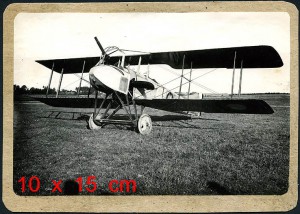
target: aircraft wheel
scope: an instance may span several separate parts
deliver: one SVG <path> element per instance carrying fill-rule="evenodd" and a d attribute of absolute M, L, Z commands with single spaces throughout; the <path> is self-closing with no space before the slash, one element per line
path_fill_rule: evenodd
<path fill-rule="evenodd" d="M 147 114 L 142 114 L 139 119 L 138 122 L 137 131 L 143 135 L 147 135 L 150 134 L 150 133 L 152 129 L 152 121 L 149 115 Z"/>
<path fill-rule="evenodd" d="M 90 129 L 95 130 L 102 128 L 101 127 L 95 124 L 94 120 L 93 119 L 93 114 L 91 114 L 91 115 L 88 122 L 89 126 Z M 97 117 L 96 118 L 97 120 Z"/>

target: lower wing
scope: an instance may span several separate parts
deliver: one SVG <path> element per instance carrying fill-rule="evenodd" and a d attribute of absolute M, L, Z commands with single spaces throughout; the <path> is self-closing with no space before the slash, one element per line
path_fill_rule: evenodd
<path fill-rule="evenodd" d="M 207 100 L 191 99 L 187 100 L 183 99 L 154 99 L 150 100 L 142 99 L 135 100 L 137 105 L 173 112 L 188 111 L 192 111 L 210 113 L 231 113 L 254 114 L 270 114 L 274 113 L 273 109 L 263 100 L 251 99 L 217 99 L 213 100 L 211 99 Z M 57 107 L 80 108 L 94 108 L 94 98 L 49 98 L 41 97 L 39 98 L 35 97 L 35 99 L 44 103 L 51 106 Z M 98 107 L 102 100 L 100 98 L 98 101 Z M 113 108 L 117 106 L 115 103 L 113 106 Z M 105 105 L 102 107 L 106 107 Z"/>
<path fill-rule="evenodd" d="M 232 113 L 255 114 L 270 114 L 274 113 L 273 109 L 263 100 L 249 99 L 244 99 L 240 100 L 234 99 L 223 99 L 210 100 L 212 99 L 207 100 L 191 99 L 187 100 L 183 99 L 156 99 L 152 100 L 136 100 L 136 104 L 144 106 L 162 110 L 174 112 L 185 111 L 193 111 L 211 113 Z"/>

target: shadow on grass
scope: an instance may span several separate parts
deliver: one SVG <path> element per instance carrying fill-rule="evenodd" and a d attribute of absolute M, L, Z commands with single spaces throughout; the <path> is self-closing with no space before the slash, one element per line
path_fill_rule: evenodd
<path fill-rule="evenodd" d="M 156 115 L 152 115 L 151 118 L 153 122 L 173 122 L 173 124 L 163 124 L 158 125 L 154 123 L 153 126 L 156 127 L 180 128 L 202 129 L 206 129 L 201 126 L 199 126 L 189 123 L 195 120 L 216 121 L 220 121 L 216 119 L 202 118 L 193 118 L 192 119 L 190 115 L 164 115 L 160 116 Z M 80 120 L 82 121 L 86 121 L 87 125 L 87 129 L 91 129 L 89 127 L 88 121 L 90 117 L 89 113 L 76 112 L 66 111 L 49 111 L 51 112 L 47 114 L 47 116 L 42 117 L 42 116 L 39 118 L 46 118 L 51 119 L 76 121 Z M 117 114 L 119 115 L 114 115 L 111 119 L 119 120 L 123 120 L 125 121 L 129 120 L 128 115 L 124 114 Z M 113 124 L 116 128 L 120 128 L 116 125 L 118 124 Z M 133 127 L 129 127 L 130 131 Z M 134 115 L 130 115 L 133 117 L 134 119 Z M 208 129 L 212 129 L 214 128 L 210 128 Z M 188 122 L 185 121 L 190 121 Z"/>
<path fill-rule="evenodd" d="M 78 195 L 79 193 L 79 184 L 76 182 L 72 180 L 68 180 L 64 182 L 64 184 L 63 191 L 64 195 Z"/>
<path fill-rule="evenodd" d="M 230 195 L 231 193 L 226 188 L 222 186 L 218 183 L 214 181 L 208 181 L 207 183 L 207 187 L 211 190 L 217 193 L 217 194 L 224 195 Z"/>
<path fill-rule="evenodd" d="M 77 112 L 59 111 L 51 111 L 47 113 L 47 116 L 39 116 L 39 118 L 46 118 L 62 120 L 87 120 L 89 117 L 88 113 Z M 61 117 L 64 116 L 66 117 Z"/>
<path fill-rule="evenodd" d="M 47 118 L 65 120 L 85 120 L 89 119 L 91 113 L 72 112 L 64 111 L 50 111 L 47 116 L 42 116 L 39 118 Z M 191 118 L 191 116 L 189 115 L 164 115 L 160 116 L 156 115 L 150 115 L 151 118 L 153 122 L 160 121 L 169 121 L 188 120 L 202 120 L 219 121 L 218 119 L 200 118 L 202 117 L 196 118 Z M 124 114 L 113 115 L 112 119 L 121 120 L 128 120 L 128 115 Z M 61 117 L 62 115 L 66 115 L 66 114 L 70 116 L 68 117 Z M 131 114 L 132 118 L 134 118 L 134 114 Z M 78 118 L 77 116 L 76 118 L 76 114 L 79 114 Z"/>
<path fill-rule="evenodd" d="M 79 195 L 80 192 L 79 185 L 76 181 L 70 179 L 64 182 L 63 190 L 63 194 L 66 195 Z M 99 188 L 98 187 L 96 191 L 97 195 L 113 195 L 113 194 L 107 191 L 103 190 Z M 80 191 L 84 191 L 86 193 L 84 188 Z"/>
<path fill-rule="evenodd" d="M 153 124 L 154 127 L 158 127 L 175 128 L 192 129 L 199 129 L 204 130 L 202 129 L 207 129 L 212 130 L 217 129 L 219 128 L 203 128 L 205 127 L 195 125 L 187 122 L 181 121 L 170 121 L 174 123 L 172 124 L 163 124 L 157 125 Z"/>

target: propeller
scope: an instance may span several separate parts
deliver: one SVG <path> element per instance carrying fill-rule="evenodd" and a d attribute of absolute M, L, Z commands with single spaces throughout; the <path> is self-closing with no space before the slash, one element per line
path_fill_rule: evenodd
<path fill-rule="evenodd" d="M 99 41 L 97 37 L 94 37 L 95 40 L 102 53 L 102 55 L 104 55 L 105 57 L 106 53 L 104 49 Z"/>
<path fill-rule="evenodd" d="M 95 40 L 102 53 L 102 57 L 101 58 L 103 59 L 102 63 L 100 59 L 100 63 L 103 64 L 104 64 L 104 62 L 109 60 L 110 56 L 109 57 L 109 53 L 107 53 L 99 41 L 97 37 L 94 37 Z"/>
<path fill-rule="evenodd" d="M 102 53 L 102 58 L 104 61 L 108 61 L 110 59 L 110 55 L 117 51 L 121 51 L 118 47 L 114 46 L 110 46 L 104 49 L 100 42 L 99 41 L 97 37 L 94 37 L 95 40 Z"/>

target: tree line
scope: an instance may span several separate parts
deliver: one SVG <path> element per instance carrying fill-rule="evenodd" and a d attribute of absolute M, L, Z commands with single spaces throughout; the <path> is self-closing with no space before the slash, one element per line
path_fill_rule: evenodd
<path fill-rule="evenodd" d="M 47 91 L 47 86 L 43 86 L 43 88 L 38 88 L 32 87 L 30 88 L 25 85 L 20 86 L 15 84 L 14 87 L 14 95 L 33 95 L 38 94 L 36 95 L 42 94 L 40 95 L 45 95 Z M 93 87 L 92 89 L 88 88 L 90 87 L 84 86 L 80 88 L 80 94 L 87 95 L 88 93 L 92 94 L 94 91 Z M 73 95 L 77 94 L 78 90 L 78 87 L 76 87 L 75 90 L 68 90 L 64 89 L 60 90 L 59 94 L 68 94 Z M 55 88 L 49 88 L 48 93 L 49 94 L 56 94 L 57 92 Z"/>
<path fill-rule="evenodd" d="M 33 87 L 29 88 L 25 85 L 20 86 L 18 85 L 14 85 L 14 94 L 16 95 L 33 94 L 46 94 L 47 89 L 44 85 L 42 89 Z M 48 94 L 56 94 L 56 89 L 54 88 L 49 88 Z"/>

